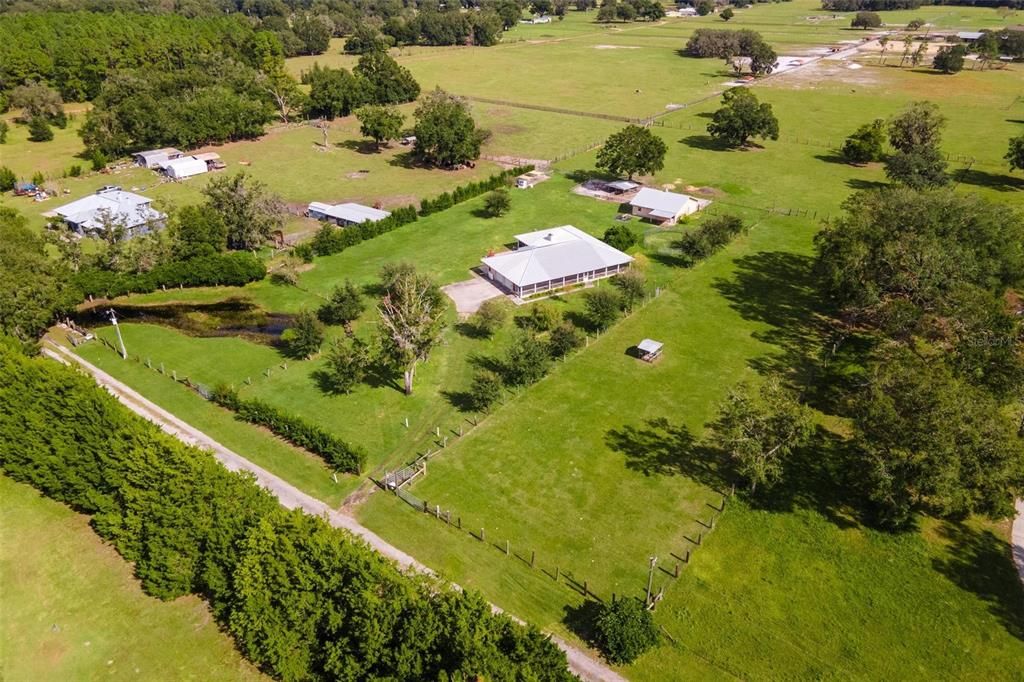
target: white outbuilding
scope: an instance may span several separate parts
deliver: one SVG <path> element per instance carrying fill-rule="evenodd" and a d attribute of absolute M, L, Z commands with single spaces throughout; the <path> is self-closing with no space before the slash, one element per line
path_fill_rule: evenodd
<path fill-rule="evenodd" d="M 391 212 L 350 202 L 333 205 L 320 202 L 313 202 L 308 205 L 307 215 L 311 218 L 332 223 L 343 227 L 382 220 L 390 216 Z"/>
<path fill-rule="evenodd" d="M 133 155 L 136 164 L 144 168 L 153 169 L 160 168 L 162 164 L 175 159 L 181 158 L 183 154 L 181 151 L 174 148 L 163 148 L 152 150 L 138 152 Z"/>
<path fill-rule="evenodd" d="M 687 195 L 645 187 L 640 190 L 630 202 L 633 215 L 662 225 L 674 225 L 682 217 L 695 213 L 710 204 L 709 200 L 698 199 Z"/>
<path fill-rule="evenodd" d="M 176 179 L 182 179 L 205 173 L 209 170 L 206 161 L 197 158 L 193 156 L 187 156 L 177 159 L 168 161 L 160 165 L 164 172 L 169 178 Z"/>

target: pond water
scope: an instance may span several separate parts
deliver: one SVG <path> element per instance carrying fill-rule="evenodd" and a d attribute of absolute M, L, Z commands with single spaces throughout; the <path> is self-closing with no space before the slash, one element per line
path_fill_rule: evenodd
<path fill-rule="evenodd" d="M 74 318 L 79 325 L 90 328 L 109 324 L 109 310 L 113 309 L 119 322 L 153 324 L 169 327 L 191 336 L 204 337 L 238 337 L 255 342 L 270 345 L 278 345 L 283 331 L 292 324 L 293 315 L 279 313 L 270 313 L 246 299 L 231 298 L 220 302 L 208 304 L 190 304 L 186 303 L 133 305 L 129 304 L 100 305 L 78 311 Z"/>

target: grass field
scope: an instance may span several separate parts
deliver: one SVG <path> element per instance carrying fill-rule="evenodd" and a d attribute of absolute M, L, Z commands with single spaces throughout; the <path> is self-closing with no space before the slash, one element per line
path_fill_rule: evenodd
<path fill-rule="evenodd" d="M 194 596 L 165 603 L 143 594 L 129 567 L 112 547 L 106 545 L 90 530 L 86 518 L 55 502 L 43 498 L 33 489 L 0 475 L 0 496 L 4 501 L 0 522 L 0 677 L 8 681 L 121 680 L 267 680 L 240 657 L 229 638 L 219 631 L 204 603 Z"/>
<path fill-rule="evenodd" d="M 464 422 L 448 395 L 464 388 L 479 358 L 501 353 L 510 329 L 492 341 L 472 340 L 453 327 L 419 374 L 416 395 L 407 399 L 392 385 L 360 386 L 351 396 L 329 396 L 315 385 L 321 360 L 287 362 L 275 349 L 242 339 L 197 338 L 154 325 L 123 324 L 129 351 L 205 384 L 224 382 L 310 419 L 368 449 L 373 472 L 436 446 L 435 426 L 451 439 L 410 493 L 462 520 L 461 532 L 415 511 L 391 495 L 375 493 L 357 511 L 364 523 L 450 578 L 537 624 L 581 636 L 586 607 L 565 576 L 603 597 L 640 594 L 651 554 L 660 558 L 654 588 L 667 587 L 655 618 L 668 634 L 664 644 L 625 670 L 635 680 L 675 677 L 767 679 L 1019 679 L 1024 652 L 1024 595 L 1008 560 L 1007 525 L 922 521 L 921 532 L 892 537 L 862 526 L 831 466 L 841 446 L 835 418 L 821 414 L 822 429 L 794 472 L 794 487 L 763 509 L 733 500 L 711 534 L 705 526 L 726 485 L 697 441 L 727 389 L 816 345 L 812 325 L 819 310 L 810 271 L 814 234 L 852 192 L 885 182 L 880 164 L 856 169 L 840 162 L 834 148 L 856 127 L 921 99 L 935 100 L 950 122 L 943 138 L 958 189 L 1019 206 L 1023 182 L 1002 161 L 1007 139 L 1022 132 L 1021 66 L 940 76 L 923 69 L 880 67 L 875 53 L 845 61 L 826 60 L 758 84 L 756 91 L 780 119 L 781 138 L 745 151 L 723 151 L 704 132 L 716 98 L 665 115 L 653 129 L 669 145 L 665 168 L 645 181 L 658 186 L 710 188 L 714 212 L 736 212 L 753 224 L 751 232 L 694 269 L 681 269 L 667 248 L 675 233 L 653 231 L 644 239 L 650 277 L 664 292 L 526 390 L 515 394 L 460 440 L 453 435 Z M 406 48 L 399 56 L 427 89 L 437 84 L 464 95 L 627 116 L 647 116 L 720 90 L 727 77 L 718 61 L 687 59 L 675 53 L 696 26 L 724 26 L 718 17 L 602 27 L 572 11 L 564 22 L 515 28 L 499 48 Z M 342 279 L 371 286 L 382 263 L 408 260 L 443 284 L 465 279 L 480 257 L 519 232 L 568 222 L 597 235 L 610 226 L 617 207 L 568 193 L 577 172 L 594 170 L 593 150 L 556 164 L 556 177 L 528 192 L 514 192 L 512 211 L 500 219 L 481 219 L 477 199 L 316 262 L 295 288 L 263 282 L 236 289 L 203 289 L 132 296 L 129 304 L 207 303 L 240 296 L 267 310 L 286 313 L 313 307 Z M 398 202 L 420 191 L 429 196 L 456 176 L 402 166 L 400 148 L 370 154 L 358 144 L 351 119 L 333 126 L 331 152 L 312 151 L 317 131 L 300 127 L 219 149 L 232 166 L 249 159 L 251 172 L 294 201 L 369 197 Z M 166 378 L 95 343 L 78 351 L 201 429 L 308 491 L 335 503 L 358 483 L 349 477 L 334 485 L 321 465 L 210 405 Z M 485 154 L 549 159 L 620 127 L 614 121 L 477 102 L 474 107 L 483 124 L 494 131 Z M 859 39 L 846 16 L 827 20 L 815 0 L 798 0 L 743 9 L 728 26 L 759 30 L 784 53 Z M 932 6 L 883 15 L 893 25 L 919 16 L 940 28 L 989 28 L 1005 21 L 993 10 Z M 654 365 L 637 363 L 625 351 L 646 336 L 666 342 L 664 357 Z M 320 63 L 352 66 L 336 43 Z M 360 336 L 373 333 L 373 310 L 355 324 Z M 693 552 L 678 580 L 669 577 L 676 559 Z M 563 305 L 578 311 L 581 297 L 569 295 Z M 354 169 L 371 171 L 360 180 L 346 176 Z M 291 60 L 296 72 L 313 61 Z M 469 536 L 484 528 L 486 542 Z"/>

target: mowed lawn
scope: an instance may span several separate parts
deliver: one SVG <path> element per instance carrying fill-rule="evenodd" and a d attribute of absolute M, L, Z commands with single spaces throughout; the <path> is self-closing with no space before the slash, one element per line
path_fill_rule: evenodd
<path fill-rule="evenodd" d="M 829 148 L 805 142 L 809 137 L 840 140 L 860 123 L 892 114 L 914 99 L 932 97 L 950 119 L 946 148 L 953 154 L 971 153 L 980 159 L 956 188 L 1020 206 L 1019 182 L 997 165 L 1008 138 L 1018 126 L 1006 109 L 1020 83 L 1019 72 L 967 73 L 946 82 L 930 74 L 882 69 L 851 91 L 840 84 L 779 78 L 756 92 L 775 106 L 786 138 L 746 152 L 718 151 L 701 132 L 714 103 L 671 116 L 668 122 L 684 128 L 656 128 L 671 150 L 657 182 L 721 189 L 716 209 L 760 216 L 750 234 L 691 271 L 681 271 L 669 291 L 484 422 L 477 431 L 431 462 L 428 476 L 412 486 L 411 493 L 460 517 L 466 530 L 486 529 L 486 544 L 450 530 L 388 495 L 374 495 L 361 510 L 363 522 L 457 581 L 477 586 L 496 602 L 546 626 L 569 620 L 580 597 L 564 587 L 561 599 L 532 597 L 540 572 L 503 556 L 504 540 L 551 572 L 557 565 L 601 596 L 641 593 L 650 554 L 671 571 L 677 555 L 683 555 L 722 497 L 694 481 L 708 480 L 701 448 L 691 445 L 730 386 L 775 363 L 799 342 L 817 306 L 809 280 L 813 236 L 822 217 L 833 215 L 853 190 L 874 187 L 885 180 L 881 167 L 853 168 L 837 162 Z M 993 647 L 985 675 L 1010 680 L 1020 671 L 1022 596 L 1009 562 L 1006 528 L 961 527 L 925 522 L 926 533 L 892 537 L 799 505 L 788 511 L 766 513 L 735 506 L 727 512 L 677 585 L 660 571 L 654 587 L 670 582 L 658 619 L 676 639 L 629 670 L 635 679 L 663 679 L 667 669 L 713 676 L 765 677 L 924 678 L 974 670 L 975 657 Z M 645 336 L 667 342 L 663 360 L 651 367 L 625 356 L 625 351 Z M 568 161 L 565 167 L 590 167 L 592 155 Z M 947 652 L 935 657 L 931 651 L 946 642 Z M 666 418 L 668 429 L 648 423 Z"/>
<path fill-rule="evenodd" d="M 380 466 L 403 463 L 429 448 L 437 448 L 436 428 L 451 436 L 469 425 L 457 411 L 450 395 L 466 389 L 481 357 L 500 356 L 513 334 L 513 324 L 493 340 L 472 338 L 455 326 L 456 316 L 451 310 L 443 342 L 418 369 L 414 396 L 404 396 L 397 381 L 368 383 L 347 395 L 331 395 L 320 388 L 317 376 L 324 367 L 324 357 L 303 361 L 289 359 L 275 348 L 239 338 L 198 338 L 161 326 L 132 324 L 129 317 L 122 319 L 122 332 L 130 354 L 166 371 L 209 386 L 223 383 L 236 386 L 244 396 L 259 398 L 307 418 L 367 449 L 369 470 L 376 473 Z M 613 221 L 617 205 L 570 195 L 571 181 L 559 176 L 528 191 L 513 191 L 511 212 L 500 218 L 480 218 L 480 198 L 401 228 L 332 256 L 315 259 L 315 267 L 302 274 L 298 287 L 282 286 L 266 281 L 243 287 L 161 292 L 123 299 L 127 304 L 149 304 L 184 301 L 207 302 L 243 296 L 269 311 L 294 313 L 302 309 L 316 309 L 335 286 L 348 279 L 360 286 L 373 287 L 383 263 L 407 261 L 442 285 L 470 278 L 470 271 L 490 250 L 500 250 L 518 233 L 571 222 L 599 236 Z M 172 411 L 165 401 L 187 389 L 175 386 L 170 379 L 136 362 L 124 362 L 106 346 L 88 343 L 76 351 Z M 223 434 L 222 411 L 198 399 L 172 398 L 204 423 L 210 435 L 245 454 L 245 443 L 234 444 L 234 428 Z M 279 459 L 267 467 L 315 495 L 323 495 L 325 486 L 293 471 Z M 358 335 L 368 339 L 374 335 L 377 322 L 374 294 L 366 293 L 367 310 L 355 325 Z M 571 295 L 561 307 L 579 309 L 582 299 Z M 102 326 L 97 333 L 114 342 L 113 329 Z M 338 329 L 331 330 L 332 339 L 341 333 Z"/>
<path fill-rule="evenodd" d="M 145 595 L 132 575 L 130 565 L 91 531 L 87 518 L 56 502 L 43 498 L 31 487 L 0 476 L 0 498 L 4 499 L 0 520 L 0 677 L 9 681 L 122 680 L 267 680 L 241 657 L 228 637 L 220 632 L 204 602 L 195 597 L 185 597 L 166 603 Z"/>

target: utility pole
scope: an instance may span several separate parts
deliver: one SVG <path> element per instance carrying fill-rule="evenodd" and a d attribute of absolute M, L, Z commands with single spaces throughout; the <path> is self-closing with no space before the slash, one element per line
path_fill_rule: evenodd
<path fill-rule="evenodd" d="M 649 559 L 649 574 L 646 592 L 646 600 L 645 604 L 649 609 L 651 601 L 651 594 L 654 572 L 657 560 L 657 556 L 651 556 Z"/>
<path fill-rule="evenodd" d="M 122 359 L 127 359 L 127 354 L 126 350 L 115 313 L 114 309 L 109 309 L 108 314 L 112 324 L 116 332 L 120 348 Z"/>

